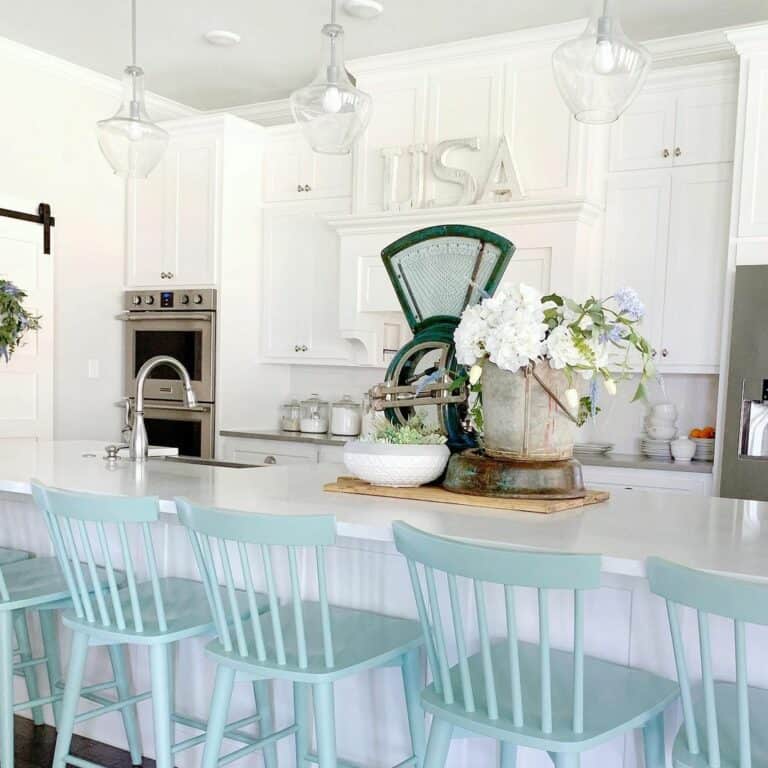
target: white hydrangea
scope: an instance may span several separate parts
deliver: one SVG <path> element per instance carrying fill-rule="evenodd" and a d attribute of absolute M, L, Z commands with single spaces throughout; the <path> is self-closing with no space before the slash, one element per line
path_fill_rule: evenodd
<path fill-rule="evenodd" d="M 567 325 L 561 325 L 554 328 L 547 338 L 546 343 L 546 354 L 549 359 L 551 367 L 558 370 L 563 369 L 569 366 L 577 366 L 585 364 L 584 358 L 575 345 L 573 335 L 570 329 Z"/>
<path fill-rule="evenodd" d="M 457 361 L 462 365 L 470 366 L 485 355 L 485 349 L 484 342 L 487 335 L 488 325 L 481 305 L 476 305 L 467 308 L 463 313 L 461 321 L 454 334 Z"/>

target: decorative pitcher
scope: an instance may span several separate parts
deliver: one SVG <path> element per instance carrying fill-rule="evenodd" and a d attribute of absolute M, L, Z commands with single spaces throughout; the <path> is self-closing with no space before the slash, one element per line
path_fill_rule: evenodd
<path fill-rule="evenodd" d="M 575 415 L 568 409 L 565 394 L 570 385 L 564 371 L 552 369 L 546 362 L 539 362 L 526 368 L 512 372 L 501 369 L 488 360 L 483 367 L 484 452 L 491 457 L 521 461 L 559 461 L 572 458 L 577 426 Z"/>

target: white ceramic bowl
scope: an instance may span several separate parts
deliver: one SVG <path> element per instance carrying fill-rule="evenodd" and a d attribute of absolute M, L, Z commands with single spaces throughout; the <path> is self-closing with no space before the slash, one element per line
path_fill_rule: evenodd
<path fill-rule="evenodd" d="M 646 429 L 648 436 L 655 440 L 669 440 L 674 439 L 678 436 L 678 432 L 675 426 L 655 426 L 649 425 Z"/>
<path fill-rule="evenodd" d="M 664 417 L 648 416 L 646 420 L 646 426 L 662 427 L 676 426 L 676 419 Z"/>
<path fill-rule="evenodd" d="M 691 440 L 687 438 L 681 438 L 673 441 L 670 445 L 671 452 L 673 457 L 676 461 L 688 462 L 691 461 L 696 451 L 696 444 Z"/>
<path fill-rule="evenodd" d="M 653 418 L 671 421 L 675 421 L 677 418 L 677 409 L 674 403 L 665 402 L 661 403 L 657 403 L 651 407 L 651 415 Z"/>
<path fill-rule="evenodd" d="M 347 442 L 344 448 L 344 461 L 348 470 L 357 477 L 374 485 L 398 487 L 415 487 L 429 483 L 440 477 L 444 471 L 450 456 L 450 451 L 446 445 L 398 445 L 358 441 Z"/>

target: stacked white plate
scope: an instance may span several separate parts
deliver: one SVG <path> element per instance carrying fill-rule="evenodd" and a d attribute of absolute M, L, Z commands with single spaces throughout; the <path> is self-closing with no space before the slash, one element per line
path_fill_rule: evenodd
<path fill-rule="evenodd" d="M 670 445 L 672 440 L 651 439 L 644 434 L 641 438 L 641 450 L 643 454 L 650 458 L 667 459 L 671 459 L 671 452 Z"/>
<path fill-rule="evenodd" d="M 691 438 L 696 445 L 696 450 L 694 456 L 694 460 L 711 462 L 714 460 L 715 440 L 711 438 Z"/>
<path fill-rule="evenodd" d="M 614 443 L 590 442 L 584 443 L 576 443 L 574 447 L 574 453 L 584 455 L 602 455 L 610 453 L 614 447 Z"/>

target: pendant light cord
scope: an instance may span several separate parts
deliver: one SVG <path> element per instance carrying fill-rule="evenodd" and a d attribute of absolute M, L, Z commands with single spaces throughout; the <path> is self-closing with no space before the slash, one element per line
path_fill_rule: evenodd
<path fill-rule="evenodd" d="M 137 57 L 136 52 L 136 0 L 131 0 L 131 60 L 132 66 L 136 67 L 136 61 Z"/>
<path fill-rule="evenodd" d="M 336 0 L 331 0 L 331 24 L 336 24 Z"/>

